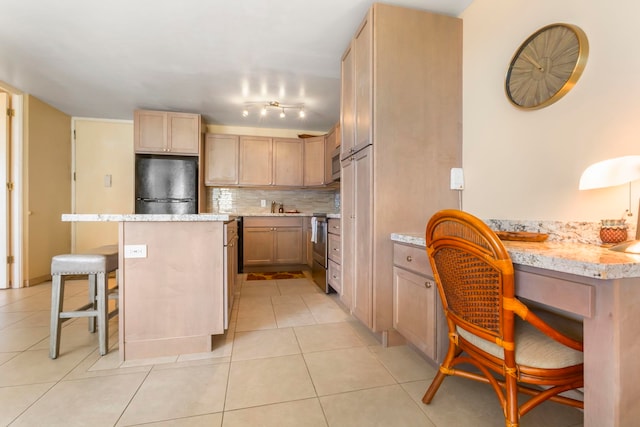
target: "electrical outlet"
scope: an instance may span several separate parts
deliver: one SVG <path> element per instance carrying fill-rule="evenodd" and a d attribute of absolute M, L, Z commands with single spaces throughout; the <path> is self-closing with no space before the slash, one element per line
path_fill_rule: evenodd
<path fill-rule="evenodd" d="M 261 207 L 266 207 L 266 201 L 267 200 L 263 199 L 261 201 Z"/>
<path fill-rule="evenodd" d="M 147 245 L 124 245 L 124 258 L 147 258 Z"/>
<path fill-rule="evenodd" d="M 450 184 L 450 188 L 453 190 L 464 190 L 464 180 L 463 169 L 461 168 L 452 168 L 451 171 Z"/>

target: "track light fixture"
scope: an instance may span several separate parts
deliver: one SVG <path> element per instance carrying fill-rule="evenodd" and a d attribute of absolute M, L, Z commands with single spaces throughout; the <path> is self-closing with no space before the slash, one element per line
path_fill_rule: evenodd
<path fill-rule="evenodd" d="M 303 103 L 297 104 L 282 104 L 277 101 L 272 101 L 268 102 L 253 102 L 245 103 L 242 112 L 242 117 L 249 117 L 251 108 L 260 108 L 260 116 L 267 116 L 270 109 L 276 109 L 280 110 L 279 117 L 283 119 L 286 117 L 286 112 L 285 110 L 289 109 L 298 110 L 298 118 L 303 118 L 306 116 Z"/>

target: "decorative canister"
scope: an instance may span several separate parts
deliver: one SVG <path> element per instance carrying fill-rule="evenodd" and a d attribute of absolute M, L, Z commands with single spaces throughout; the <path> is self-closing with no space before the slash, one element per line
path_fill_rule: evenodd
<path fill-rule="evenodd" d="M 627 239 L 627 226 L 624 219 L 609 219 L 605 220 L 601 220 L 600 238 L 603 243 L 609 244 L 613 244 L 622 242 Z"/>

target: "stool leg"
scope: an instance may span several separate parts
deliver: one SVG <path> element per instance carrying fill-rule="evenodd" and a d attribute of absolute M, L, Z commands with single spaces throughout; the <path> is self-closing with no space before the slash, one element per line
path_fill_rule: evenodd
<path fill-rule="evenodd" d="M 92 304 L 92 309 L 95 310 L 97 309 L 96 294 L 96 274 L 88 274 L 89 298 L 89 303 Z M 90 333 L 95 333 L 96 329 L 96 322 L 95 317 L 88 317 L 88 329 Z"/>
<path fill-rule="evenodd" d="M 99 345 L 99 350 L 101 355 L 107 354 L 108 324 L 107 313 L 108 309 L 107 304 L 108 303 L 107 296 L 107 276 L 105 272 L 100 272 L 96 274 L 97 296 L 98 323 Z"/>
<path fill-rule="evenodd" d="M 49 354 L 51 359 L 56 359 L 59 354 L 59 349 L 61 333 L 61 324 L 59 315 L 62 311 L 64 296 L 64 276 L 57 274 L 52 277 L 51 321 L 50 326 L 50 352 Z"/>

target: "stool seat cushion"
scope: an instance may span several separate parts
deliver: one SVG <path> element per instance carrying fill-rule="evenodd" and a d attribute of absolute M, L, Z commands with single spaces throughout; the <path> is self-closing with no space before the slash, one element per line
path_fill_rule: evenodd
<path fill-rule="evenodd" d="M 109 272 L 118 269 L 118 258 L 117 253 L 111 255 L 89 254 L 67 254 L 57 255 L 52 258 L 51 267 L 51 275 L 62 274 L 88 274 L 100 272 Z"/>

